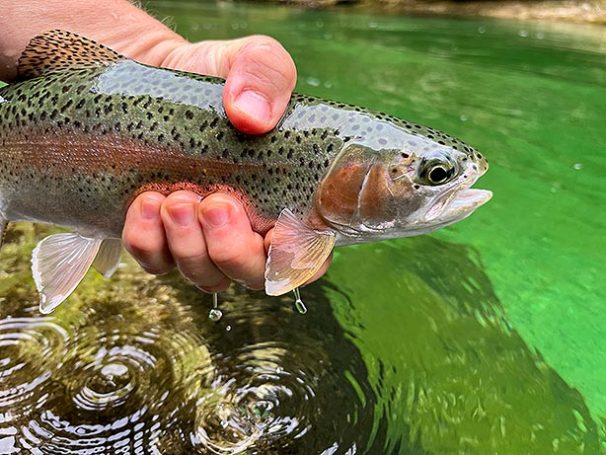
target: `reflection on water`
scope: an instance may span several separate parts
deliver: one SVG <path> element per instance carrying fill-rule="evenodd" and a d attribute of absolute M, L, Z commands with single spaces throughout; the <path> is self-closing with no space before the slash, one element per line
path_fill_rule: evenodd
<path fill-rule="evenodd" d="M 30 280 L 12 286 L 0 309 L 0 436 L 0 453 L 18 453 L 22 448 L 37 453 L 160 453 L 330 453 L 368 445 L 370 440 L 379 437 L 373 422 L 375 399 L 368 383 L 366 368 L 359 353 L 332 315 L 330 304 L 317 287 L 306 294 L 306 301 L 315 309 L 303 317 L 294 309 L 292 295 L 281 299 L 232 290 L 220 296 L 220 306 L 224 314 L 219 321 L 210 321 L 208 313 L 213 298 L 204 296 L 178 278 L 152 279 L 130 264 L 118 271 L 119 287 L 115 282 L 104 282 L 92 274 L 72 300 L 52 317 L 41 317 L 35 308 L 36 297 Z M 7 276 L 21 280 L 28 275 L 28 259 L 15 259 L 32 245 L 26 242 L 25 248 L 17 243 L 8 244 L 2 258 L 14 268 Z"/>
<path fill-rule="evenodd" d="M 129 263 L 118 272 L 119 286 L 91 275 L 53 318 L 38 315 L 31 281 L 27 279 L 29 263 L 22 255 L 33 244 L 24 240 L 8 244 L 1 257 L 12 269 L 4 274 L 12 285 L 0 309 L 0 453 L 17 453 L 25 448 L 33 453 L 257 453 L 261 454 L 362 453 L 443 453 L 462 449 L 478 453 L 546 453 L 556 447 L 564 453 L 598 449 L 597 428 L 579 394 L 568 387 L 506 324 L 498 301 L 476 257 L 465 247 L 429 238 L 375 245 L 372 252 L 356 246 L 347 250 L 347 265 L 338 259 L 328 281 L 303 289 L 309 311 L 303 316 L 294 309 L 292 295 L 273 299 L 232 289 L 220 297 L 223 316 L 218 322 L 208 319 L 213 297 L 202 295 L 176 277 L 152 279 Z M 377 271 L 383 263 L 393 264 L 389 271 Z"/>

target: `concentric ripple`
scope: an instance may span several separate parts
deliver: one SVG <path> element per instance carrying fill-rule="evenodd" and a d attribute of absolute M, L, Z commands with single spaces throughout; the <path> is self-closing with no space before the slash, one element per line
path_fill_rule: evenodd
<path fill-rule="evenodd" d="M 224 314 L 220 322 L 212 324 L 207 340 L 212 359 L 213 370 L 207 377 L 211 379 L 199 389 L 194 426 L 190 438 L 198 454 L 228 454 L 345 453 L 365 444 L 370 436 L 372 422 L 374 395 L 364 380 L 366 372 L 357 350 L 343 336 L 322 293 L 308 290 L 304 298 L 309 311 L 304 315 L 298 313 L 290 296 L 279 299 L 269 299 L 260 294 L 232 292 L 224 294 L 221 307 Z"/>
<path fill-rule="evenodd" d="M 183 369 L 176 365 L 183 362 L 183 355 L 189 355 L 192 360 L 206 361 L 198 354 L 202 353 L 189 336 L 180 334 L 172 334 L 170 338 L 164 338 L 158 329 L 151 329 L 140 334 L 134 334 L 123 330 L 101 331 L 96 327 L 87 327 L 78 332 L 65 359 L 63 368 L 56 372 L 54 380 L 59 385 L 37 418 L 30 420 L 24 432 L 23 448 L 30 449 L 43 446 L 45 453 L 145 453 L 156 448 L 164 434 L 178 430 L 175 416 L 185 404 L 187 378 L 181 376 Z"/>
<path fill-rule="evenodd" d="M 118 281 L 110 283 L 86 278 L 73 297 L 51 317 L 38 317 L 34 289 L 25 285 L 10 293 L 2 303 L 3 315 L 14 315 L 0 320 L 0 453 L 65 454 L 237 454 L 334 453 L 335 447 L 344 452 L 368 439 L 371 425 L 351 427 L 351 421 L 372 421 L 373 395 L 365 381 L 355 386 L 348 377 L 365 378 L 366 371 L 357 350 L 343 335 L 323 295 L 306 292 L 304 298 L 310 310 L 304 316 L 295 311 L 292 298 L 272 299 L 233 288 L 222 295 L 220 307 L 224 317 L 217 321 L 209 320 L 210 299 L 176 277 L 155 279 L 130 266 L 118 271 Z M 16 273 L 30 273 L 27 259 L 16 266 Z"/>
<path fill-rule="evenodd" d="M 0 320 L 0 414 L 4 416 L 2 420 L 3 425 L 16 419 L 22 414 L 33 407 L 42 405 L 46 399 L 45 392 L 48 388 L 50 379 L 54 372 L 61 367 L 62 359 L 68 339 L 67 332 L 50 318 L 41 318 L 22 317 L 18 318 L 8 318 Z"/>
<path fill-rule="evenodd" d="M 222 374 L 218 375 L 199 400 L 195 430 L 196 443 L 215 453 L 243 453 L 253 449 L 285 447 L 308 432 L 312 423 L 310 419 L 320 411 L 315 404 L 316 373 L 300 369 L 286 370 L 283 365 L 288 355 L 288 346 L 278 343 L 267 342 L 248 346 L 234 357 L 221 359 L 232 366 L 228 375 Z"/>

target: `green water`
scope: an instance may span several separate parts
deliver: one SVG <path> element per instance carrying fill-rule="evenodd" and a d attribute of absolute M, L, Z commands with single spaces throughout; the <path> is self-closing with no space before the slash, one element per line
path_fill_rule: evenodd
<path fill-rule="evenodd" d="M 42 234 L 22 226 L 11 232 L 1 255 L 0 352 L 0 453 L 17 453 L 25 447 L 40 447 L 43 453 L 86 452 L 86 447 L 114 447 L 105 452 L 218 453 L 258 453 L 489 454 L 606 453 L 606 313 L 605 255 L 606 153 L 606 29 L 589 26 L 401 17 L 342 11 L 327 12 L 224 2 L 210 5 L 193 2 L 150 2 L 150 9 L 191 40 L 226 38 L 261 32 L 277 37 L 292 54 L 299 69 L 298 91 L 370 107 L 442 129 L 478 147 L 490 159 L 491 169 L 478 185 L 493 190 L 494 199 L 469 219 L 430 236 L 339 249 L 327 277 L 301 293 L 309 312 L 299 316 L 290 297 L 275 299 L 234 289 L 220 298 L 224 317 L 216 323 L 207 319 L 212 300 L 197 293 L 177 277 L 150 279 L 128 262 L 109 283 L 91 274 L 80 290 L 51 319 L 39 316 L 26 256 Z"/>

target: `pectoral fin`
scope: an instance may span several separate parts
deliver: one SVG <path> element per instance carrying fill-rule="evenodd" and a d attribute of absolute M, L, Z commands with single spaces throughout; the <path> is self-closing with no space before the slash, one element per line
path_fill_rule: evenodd
<path fill-rule="evenodd" d="M 121 240 L 117 239 L 105 239 L 102 243 L 92 265 L 100 273 L 106 278 L 110 278 L 118 266 L 121 252 Z"/>
<path fill-rule="evenodd" d="M 32 254 L 32 271 L 37 289 L 40 294 L 40 312 L 44 314 L 50 313 L 72 293 L 85 275 L 92 264 L 103 242 L 103 239 L 96 239 L 86 238 L 74 233 L 63 233 L 49 236 L 39 242 Z"/>
<path fill-rule="evenodd" d="M 321 267 L 330 254 L 336 242 L 335 232 L 317 230 L 309 227 L 302 222 L 288 209 L 284 209 L 281 213 L 274 228 L 271 245 L 269 251 L 265 274 L 265 290 L 268 295 L 281 295 L 303 284 L 313 276 Z"/>

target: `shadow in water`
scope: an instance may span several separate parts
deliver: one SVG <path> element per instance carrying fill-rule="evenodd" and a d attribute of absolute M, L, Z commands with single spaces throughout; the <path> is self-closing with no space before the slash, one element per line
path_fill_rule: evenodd
<path fill-rule="evenodd" d="M 233 289 L 219 296 L 223 317 L 215 323 L 208 316 L 212 302 L 176 276 L 154 280 L 129 262 L 108 282 L 91 273 L 72 298 L 49 318 L 38 315 L 27 259 L 33 243 L 31 234 L 15 238 L 2 253 L 0 324 L 0 453 L 220 453 L 274 454 L 351 453 L 504 453 L 599 452 L 598 430 L 579 393 L 569 387 L 508 325 L 478 258 L 467 248 L 430 237 L 343 249 L 325 281 L 305 289 L 302 297 L 310 311 L 302 316 L 295 311 L 293 297 L 274 298 Z"/>
<path fill-rule="evenodd" d="M 600 453 L 600 433 L 580 393 L 569 386 L 509 324 L 477 253 L 467 246 L 424 236 L 416 238 L 355 247 L 344 250 L 329 272 L 329 281 L 339 284 L 341 292 L 326 291 L 341 325 L 351 329 L 351 338 L 362 353 L 379 406 L 375 420 L 382 414 L 388 422 L 386 445 L 380 449 L 386 453 L 410 453 L 407 447 L 416 444 L 431 453 L 554 453 Z"/>

